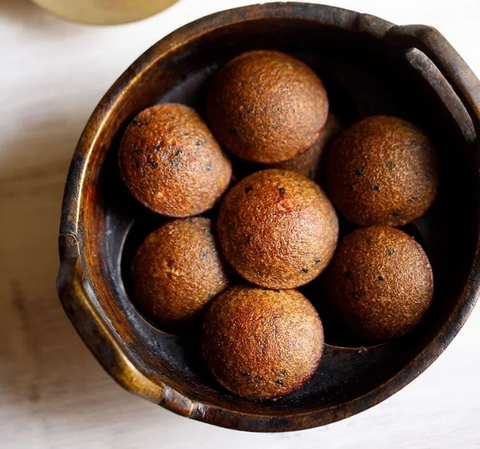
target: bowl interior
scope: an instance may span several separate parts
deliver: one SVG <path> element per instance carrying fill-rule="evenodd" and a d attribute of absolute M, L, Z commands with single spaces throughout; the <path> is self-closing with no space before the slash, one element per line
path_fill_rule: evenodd
<path fill-rule="evenodd" d="M 83 242 L 83 265 L 98 302 L 97 307 L 104 313 L 130 360 L 153 382 L 163 382 L 195 401 L 239 412 L 282 416 L 331 408 L 346 408 L 351 401 L 376 389 L 405 369 L 436 337 L 447 324 L 463 290 L 472 264 L 477 235 L 477 207 L 474 195 L 478 186 L 472 156 L 458 125 L 447 108 L 427 81 L 406 59 L 404 50 L 393 47 L 367 33 L 356 32 L 307 20 L 266 18 L 231 24 L 199 35 L 186 38 L 184 43 L 171 49 L 154 63 L 131 68 L 116 87 L 123 95 L 104 99 L 106 107 L 115 100 L 115 106 L 103 130 L 101 142 L 88 162 L 80 219 Z M 281 50 L 302 59 L 314 69 L 325 83 L 333 111 L 345 126 L 367 115 L 390 114 L 409 120 L 424 129 L 436 144 L 441 167 L 441 187 L 435 204 L 415 225 L 432 263 L 435 279 L 435 294 L 432 308 L 420 326 L 404 338 L 380 345 L 368 347 L 338 347 L 334 336 L 327 333 L 327 344 L 321 365 L 311 381 L 306 386 L 290 396 L 273 401 L 259 402 L 245 400 L 232 395 L 217 384 L 208 372 L 202 359 L 199 341 L 178 338 L 161 332 L 149 323 L 135 306 L 135 300 L 128 295 L 128 267 L 132 252 L 143 236 L 163 221 L 134 201 L 120 179 L 117 160 L 118 143 L 129 120 L 142 109 L 159 102 L 180 102 L 194 107 L 204 116 L 206 95 L 213 76 L 226 61 L 242 52 L 256 48 Z M 309 286 L 307 295 L 314 303 L 321 304 L 321 289 L 314 283 Z"/>

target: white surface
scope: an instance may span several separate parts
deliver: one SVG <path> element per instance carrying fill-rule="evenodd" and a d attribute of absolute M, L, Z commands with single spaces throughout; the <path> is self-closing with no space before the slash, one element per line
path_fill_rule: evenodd
<path fill-rule="evenodd" d="M 480 448 L 480 350 L 480 307 L 476 310 L 457 338 L 433 366 L 405 389 L 376 407 L 352 418 L 323 428 L 283 434 L 251 434 L 226 430 L 185 419 L 135 397 L 120 389 L 103 371 L 84 346 L 63 313 L 55 293 L 55 279 L 57 268 L 57 231 L 64 180 L 71 155 L 82 128 L 97 102 L 110 85 L 137 56 L 167 33 L 192 20 L 217 10 L 248 4 L 247 0 L 184 0 L 160 15 L 139 23 L 111 28 L 88 27 L 64 22 L 46 14 L 25 0 L 0 0 L 0 448 L 151 448 L 258 448 L 273 444 L 275 448 L 416 448 Z M 377 15 L 398 24 L 425 23 L 439 28 L 476 72 L 480 75 L 480 2 L 476 0 L 404 0 L 393 2 L 386 0 L 328 1 L 328 3 Z"/>

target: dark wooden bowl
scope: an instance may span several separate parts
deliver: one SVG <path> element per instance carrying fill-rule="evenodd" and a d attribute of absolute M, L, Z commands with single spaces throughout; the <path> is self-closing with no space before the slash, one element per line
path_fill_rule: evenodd
<path fill-rule="evenodd" d="M 59 296 L 72 323 L 105 370 L 124 388 L 183 416 L 221 426 L 250 431 L 286 431 L 323 425 L 351 416 L 389 397 L 426 369 L 453 339 L 473 309 L 479 290 L 479 172 L 477 136 L 480 132 L 480 83 L 462 59 L 436 29 L 424 26 L 397 26 L 375 17 L 327 6 L 293 3 L 273 3 L 221 12 L 193 22 L 161 40 L 138 59 L 104 96 L 87 124 L 74 155 L 67 181 L 60 232 L 61 267 L 58 278 Z M 144 319 L 128 296 L 128 260 L 138 239 L 159 222 L 132 199 L 120 180 L 116 161 L 118 143 L 126 124 L 142 109 L 161 101 L 176 101 L 194 106 L 203 114 L 208 86 L 217 69 L 227 60 L 244 51 L 259 48 L 277 49 L 296 55 L 314 68 L 325 82 L 334 112 L 347 124 L 369 114 L 391 114 L 410 120 L 424 129 L 436 143 L 441 165 L 441 188 L 436 203 L 416 225 L 434 267 L 436 290 L 432 308 L 417 330 L 399 340 L 365 348 L 335 346 L 335 337 L 327 335 L 327 344 L 321 366 L 310 383 L 296 393 L 277 401 L 259 402 L 245 400 L 228 393 L 211 378 L 201 357 L 198 340 L 181 339 L 161 332 Z M 319 290 L 310 287 L 310 299 L 316 302 Z"/>

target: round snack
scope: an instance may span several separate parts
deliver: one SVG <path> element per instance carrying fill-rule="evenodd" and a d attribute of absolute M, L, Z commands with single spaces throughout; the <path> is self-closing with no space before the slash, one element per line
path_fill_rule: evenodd
<path fill-rule="evenodd" d="M 435 150 L 425 134 L 409 122 L 393 117 L 377 116 L 365 119 L 348 128 L 335 142 L 331 150 L 327 166 L 327 190 L 332 201 L 344 214 L 348 219 L 359 225 L 382 225 L 397 226 L 405 224 L 421 216 L 433 202 L 437 191 L 438 181 L 438 168 Z"/>
<path fill-rule="evenodd" d="M 319 168 L 321 158 L 326 147 L 328 147 L 332 141 L 338 134 L 341 131 L 342 127 L 339 121 L 333 114 L 329 114 L 326 124 L 322 129 L 319 137 L 311 148 L 289 160 L 275 164 L 273 164 L 269 167 L 295 171 L 305 175 L 312 179 L 315 179 Z"/>
<path fill-rule="evenodd" d="M 433 294 L 433 273 L 427 256 L 421 246 L 411 237 L 402 231 L 392 228 L 375 226 L 356 230 L 341 241 L 327 272 L 326 282 L 328 295 L 328 301 L 334 313 L 352 333 L 363 339 L 376 341 L 389 339 L 401 336 L 413 329 L 421 320 L 430 305 Z"/>
<path fill-rule="evenodd" d="M 127 129 L 120 145 L 119 159 L 122 176 L 129 189 L 136 199 L 155 212 L 172 217 L 183 217 L 196 215 L 210 209 L 227 187 L 231 176 L 231 166 L 204 122 L 193 109 L 179 104 L 161 104 L 147 109 L 138 114 Z"/>
<path fill-rule="evenodd" d="M 214 300 L 208 310 L 204 321 L 203 352 L 207 363 L 215 378 L 227 389 L 240 396 L 257 399 L 268 399 L 286 395 L 302 387 L 311 377 L 317 368 L 323 351 L 323 328 L 317 313 L 309 301 L 301 294 L 294 290 L 274 291 L 245 286 L 237 286 L 227 290 Z"/>
<path fill-rule="evenodd" d="M 221 247 L 227 259 L 239 274 L 252 283 L 266 288 L 279 289 L 293 288 L 307 283 L 319 275 L 330 261 L 336 246 L 338 235 L 338 219 L 330 202 L 318 185 L 303 175 L 287 170 L 270 169 L 252 174 L 237 184 L 226 196 L 221 204 L 218 221 L 218 230 Z"/>
<path fill-rule="evenodd" d="M 328 98 L 322 83 L 313 71 L 301 61 L 282 53 L 274 51 L 253 51 L 242 54 L 230 61 L 217 75 L 209 93 L 207 108 L 209 120 L 215 135 L 224 146 L 238 156 L 247 160 L 268 164 L 288 160 L 311 147 L 318 138 L 319 134 L 327 119 L 328 109 Z"/>
<path fill-rule="evenodd" d="M 210 220 L 202 217 L 170 221 L 149 235 L 137 251 L 132 264 L 132 272 L 134 291 L 138 302 L 150 318 L 166 329 L 175 333 L 190 334 L 199 330 L 199 319 L 207 303 L 216 295 L 228 286 L 229 281 L 216 248 Z"/>

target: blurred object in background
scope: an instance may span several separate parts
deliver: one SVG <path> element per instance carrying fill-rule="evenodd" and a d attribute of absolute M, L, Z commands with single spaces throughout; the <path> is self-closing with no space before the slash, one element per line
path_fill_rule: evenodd
<path fill-rule="evenodd" d="M 32 0 L 35 4 L 60 17 L 65 19 L 83 23 L 99 25 L 111 25 L 132 22 L 147 18 L 164 10 L 179 0 L 72 0 Z"/>

